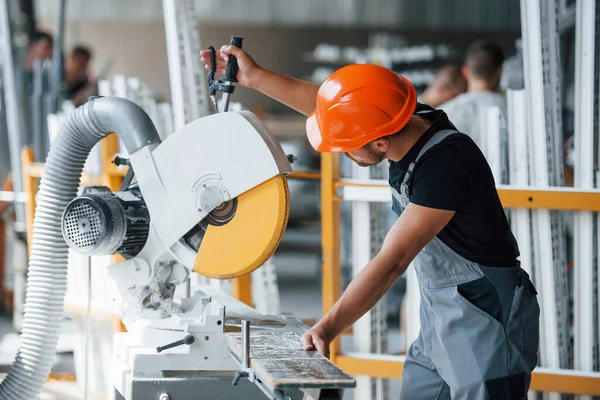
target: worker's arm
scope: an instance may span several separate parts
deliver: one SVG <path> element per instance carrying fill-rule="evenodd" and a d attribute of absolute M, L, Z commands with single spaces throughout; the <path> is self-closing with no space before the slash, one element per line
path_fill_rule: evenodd
<path fill-rule="evenodd" d="M 236 57 L 238 61 L 239 70 L 237 78 L 239 84 L 257 90 L 274 99 L 307 116 L 311 114 L 316 107 L 316 97 L 319 86 L 314 83 L 297 79 L 262 68 L 248 54 L 238 47 L 227 45 L 214 52 L 217 60 L 216 66 L 218 74 L 224 75 L 227 61 L 230 54 Z M 208 49 L 200 51 L 201 61 L 205 65 L 205 69 L 210 70 L 210 53 Z"/>
<path fill-rule="evenodd" d="M 376 304 L 406 270 L 410 263 L 423 247 L 428 243 L 443 229 L 453 216 L 455 211 L 428 208 L 410 203 L 386 236 L 382 248 L 375 258 L 353 279 L 340 298 L 332 308 L 316 325 L 303 335 L 302 340 L 305 350 L 316 350 L 328 356 L 329 343 L 354 323 Z"/>

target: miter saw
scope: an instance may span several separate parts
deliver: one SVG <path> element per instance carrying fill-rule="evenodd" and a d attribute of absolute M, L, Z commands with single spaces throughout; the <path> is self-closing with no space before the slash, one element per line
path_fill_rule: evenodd
<path fill-rule="evenodd" d="M 289 214 L 289 196 L 286 175 L 292 171 L 289 158 L 263 123 L 250 112 L 228 112 L 223 111 L 189 123 L 158 144 L 146 145 L 118 162 L 129 166 L 135 173 L 135 180 L 127 179 L 119 192 L 113 192 L 105 187 L 88 187 L 67 205 L 63 213 L 62 228 L 64 239 L 71 249 L 90 256 L 121 255 L 124 260 L 109 266 L 110 274 L 116 281 L 122 296 L 122 317 L 129 332 L 116 334 L 115 341 L 113 378 L 117 398 L 162 400 L 230 398 L 235 399 L 260 398 L 285 399 L 291 396 L 289 389 L 302 389 L 306 397 L 311 390 L 319 392 L 307 398 L 322 398 L 322 389 L 352 387 L 354 382 L 317 353 L 303 352 L 298 337 L 307 327 L 296 320 L 278 316 L 264 316 L 226 295 L 208 287 L 178 302 L 174 301 L 175 288 L 187 280 L 192 272 L 211 278 L 232 279 L 249 274 L 268 260 L 281 241 Z M 298 358 L 317 361 L 316 369 L 327 368 L 336 383 L 319 371 L 319 380 L 293 382 L 294 371 L 288 373 L 286 382 L 274 378 L 267 367 L 258 370 L 250 360 L 254 351 L 278 350 L 278 343 L 282 343 L 283 349 Z"/>

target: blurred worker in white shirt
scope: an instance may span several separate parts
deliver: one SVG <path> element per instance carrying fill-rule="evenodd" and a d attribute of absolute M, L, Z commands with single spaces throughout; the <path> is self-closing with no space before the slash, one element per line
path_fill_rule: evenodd
<path fill-rule="evenodd" d="M 458 66 L 451 64 L 446 64 L 437 71 L 434 79 L 424 91 L 419 98 L 419 102 L 426 104 L 436 109 L 439 105 L 449 101 L 458 95 L 465 92 L 466 88 L 466 82 Z"/>
<path fill-rule="evenodd" d="M 480 124 L 481 109 L 485 107 L 498 106 L 502 116 L 506 117 L 506 99 L 504 95 L 499 89 L 499 85 L 503 70 L 504 54 L 499 45 L 486 40 L 481 40 L 471 44 L 468 48 L 466 53 L 465 64 L 462 68 L 462 73 L 467 82 L 467 92 L 460 95 L 436 107 L 445 111 L 451 121 L 458 130 L 470 136 L 481 149 L 482 135 Z"/>

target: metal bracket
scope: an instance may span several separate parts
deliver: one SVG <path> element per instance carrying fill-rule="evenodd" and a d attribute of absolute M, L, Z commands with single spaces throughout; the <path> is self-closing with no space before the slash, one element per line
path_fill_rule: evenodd
<path fill-rule="evenodd" d="M 271 400 L 287 400 L 291 399 L 284 392 L 267 387 L 257 375 L 250 365 L 250 326 L 248 320 L 241 320 L 241 335 L 242 355 L 241 360 L 233 353 L 234 358 L 241 362 L 241 370 L 236 372 L 231 385 L 236 386 L 241 378 L 248 378 L 249 381 L 253 383 Z"/>

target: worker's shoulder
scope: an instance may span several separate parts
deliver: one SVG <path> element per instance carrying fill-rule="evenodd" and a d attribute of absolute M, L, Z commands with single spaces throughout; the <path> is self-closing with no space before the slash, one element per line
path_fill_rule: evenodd
<path fill-rule="evenodd" d="M 470 99 L 468 95 L 468 93 L 462 93 L 444 103 L 443 103 L 436 107 L 439 110 L 447 111 L 446 110 L 455 108 L 460 106 L 460 105 L 468 103 Z"/>
<path fill-rule="evenodd" d="M 480 150 L 476 144 L 470 136 L 458 130 L 452 129 L 448 129 L 443 139 L 427 149 L 421 156 L 417 164 L 427 163 L 442 164 L 446 164 L 452 162 L 451 166 L 459 163 L 464 164 L 464 161 L 480 154 Z M 443 132 L 438 130 L 438 133 Z"/>
<path fill-rule="evenodd" d="M 437 108 L 445 111 L 460 108 L 475 108 L 482 107 L 497 106 L 503 109 L 506 105 L 506 97 L 503 93 L 485 91 L 479 92 L 463 93 L 444 103 L 437 107 Z"/>

